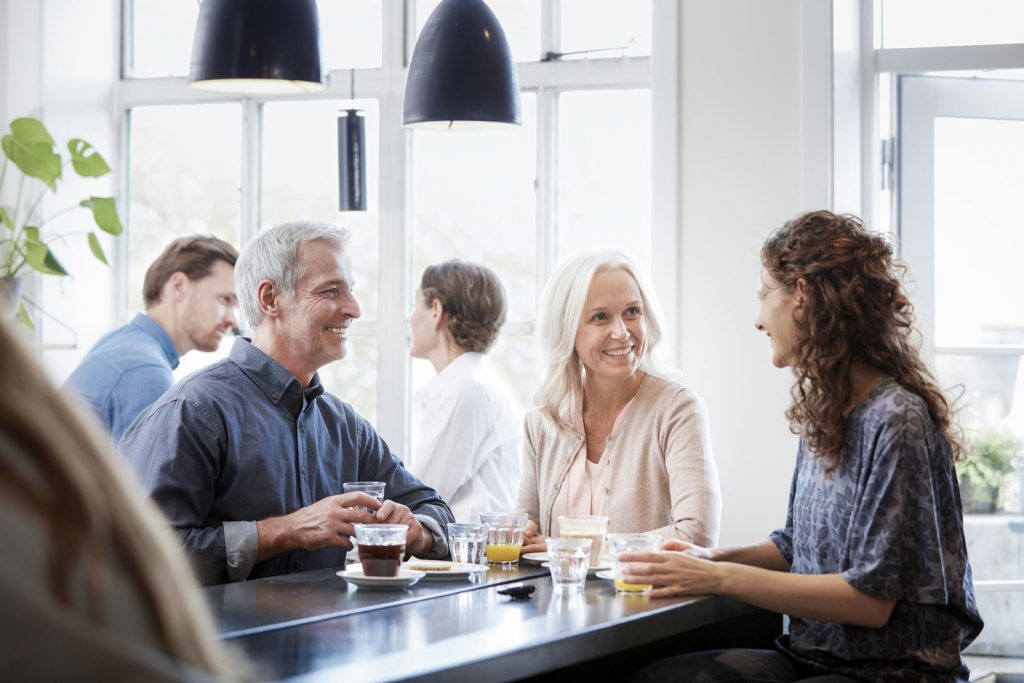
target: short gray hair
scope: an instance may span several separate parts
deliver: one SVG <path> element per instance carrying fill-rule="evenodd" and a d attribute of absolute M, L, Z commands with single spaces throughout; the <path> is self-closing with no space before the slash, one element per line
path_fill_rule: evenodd
<path fill-rule="evenodd" d="M 274 281 L 286 296 L 293 299 L 296 281 L 303 275 L 296 268 L 296 258 L 301 245 L 312 241 L 325 241 L 341 249 L 347 249 L 349 238 L 349 229 L 322 222 L 302 220 L 280 224 L 259 234 L 245 246 L 238 259 L 235 268 L 236 284 L 240 307 L 252 331 L 262 322 L 263 315 L 260 309 L 257 293 L 258 284 L 264 280 Z"/>

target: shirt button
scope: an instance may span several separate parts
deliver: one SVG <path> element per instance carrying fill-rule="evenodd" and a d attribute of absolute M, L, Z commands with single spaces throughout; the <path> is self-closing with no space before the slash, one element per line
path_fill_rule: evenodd
<path fill-rule="evenodd" d="M 275 392 L 271 394 L 272 398 L 272 399 L 276 400 L 278 397 L 278 393 Z"/>

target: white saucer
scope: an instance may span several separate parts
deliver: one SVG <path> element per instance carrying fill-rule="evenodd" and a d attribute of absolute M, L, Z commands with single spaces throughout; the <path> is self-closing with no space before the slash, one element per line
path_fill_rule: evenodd
<path fill-rule="evenodd" d="M 609 569 L 605 570 L 601 570 L 596 572 L 596 577 L 598 578 L 615 581 L 614 573 Z"/>
<path fill-rule="evenodd" d="M 547 552 L 534 552 L 532 553 L 527 553 L 522 555 L 521 559 L 529 562 L 540 563 L 547 562 L 549 558 Z"/>
<path fill-rule="evenodd" d="M 443 581 L 464 580 L 475 574 L 486 572 L 490 569 L 487 565 L 482 565 L 435 560 L 411 560 L 402 566 L 402 569 L 424 574 L 423 581 Z"/>
<path fill-rule="evenodd" d="M 374 589 L 403 589 L 413 585 L 424 577 L 426 573 L 400 568 L 398 577 L 385 577 L 365 576 L 362 571 L 361 565 L 352 565 L 346 570 L 337 572 L 338 576 L 361 588 Z"/>
<path fill-rule="evenodd" d="M 611 568 L 610 566 L 598 566 L 594 567 L 588 567 L 588 576 L 596 576 L 603 572 L 610 572 Z M 550 567 L 550 561 L 546 561 L 541 564 L 542 567 Z"/>

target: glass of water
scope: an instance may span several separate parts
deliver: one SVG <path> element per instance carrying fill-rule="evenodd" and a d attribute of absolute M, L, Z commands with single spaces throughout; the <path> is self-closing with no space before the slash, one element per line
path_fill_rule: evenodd
<path fill-rule="evenodd" d="M 448 523 L 448 541 L 453 561 L 458 563 L 481 564 L 485 562 L 486 531 L 483 525 L 466 523 Z"/>
<path fill-rule="evenodd" d="M 546 543 L 550 571 L 555 591 L 573 592 L 583 590 L 588 570 L 592 543 L 592 538 L 547 538 Z"/>
<path fill-rule="evenodd" d="M 343 484 L 343 493 L 361 492 L 375 499 L 379 502 L 383 502 L 386 484 L 385 482 L 347 482 Z M 354 507 L 373 515 L 376 511 L 362 505 L 358 505 Z"/>

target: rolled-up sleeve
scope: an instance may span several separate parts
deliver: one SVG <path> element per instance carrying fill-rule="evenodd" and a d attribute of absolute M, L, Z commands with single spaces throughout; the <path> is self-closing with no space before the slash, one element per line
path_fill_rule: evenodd
<path fill-rule="evenodd" d="M 455 521 L 452 512 L 439 493 L 409 472 L 376 431 L 363 419 L 359 417 L 360 451 L 360 479 L 364 481 L 382 481 L 386 483 L 385 497 L 408 507 L 433 536 L 434 545 L 424 559 L 445 558 L 449 553 L 445 532 L 448 523 Z"/>

